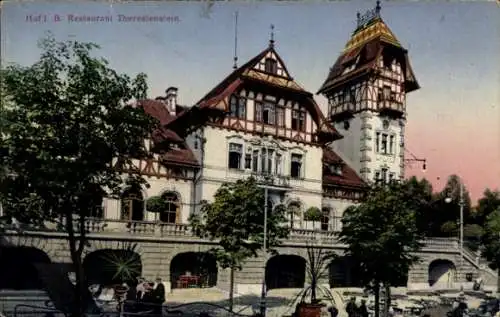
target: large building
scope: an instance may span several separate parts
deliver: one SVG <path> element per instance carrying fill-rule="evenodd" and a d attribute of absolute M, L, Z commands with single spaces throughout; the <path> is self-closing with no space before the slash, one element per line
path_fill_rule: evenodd
<path fill-rule="evenodd" d="M 328 113 L 324 114 L 314 99 L 314 95 L 296 83 L 276 49 L 273 36 L 265 49 L 226 77 L 195 104 L 189 107 L 178 104 L 181 95 L 176 87 L 167 88 L 166 95 L 149 100 L 138 100 L 137 105 L 159 120 L 161 125 L 146 143 L 152 154 L 151 158 L 133 161 L 130 166 L 116 159 L 113 165 L 125 173 L 140 173 L 146 177 L 149 186 L 128 186 L 118 200 L 107 199 L 87 224 L 90 240 L 84 263 L 92 262 L 96 253 L 116 250 L 123 241 L 135 243 L 141 247 L 141 274 L 149 278 L 162 277 L 168 288 L 182 287 L 186 272 L 194 273 L 204 262 L 198 257 L 216 243 L 197 238 L 189 231 L 188 220 L 190 215 L 198 211 L 203 200 L 212 201 L 216 191 L 224 183 L 252 176 L 269 189 L 269 212 L 279 205 L 286 206 L 289 225 L 293 230 L 289 241 L 285 241 L 279 255 L 268 259 L 264 254 L 249 262 L 236 276 L 236 290 L 240 293 L 259 293 L 264 274 L 269 288 L 303 287 L 305 279 L 305 241 L 314 236 L 318 244 L 340 252 L 345 248 L 338 243 L 335 233 L 341 229 L 341 217 L 346 208 L 358 203 L 371 182 L 396 180 L 404 177 L 404 128 L 406 120 L 406 93 L 416 90 L 418 85 L 410 65 L 407 52 L 380 17 L 380 5 L 374 9 L 363 16 L 358 15 L 358 25 L 319 91 L 329 99 Z M 409 272 L 409 283 L 416 287 L 428 287 L 441 280 L 448 287 L 479 267 L 471 255 L 465 253 L 466 266 L 457 275 L 454 263 L 459 255 L 456 241 L 435 239 L 428 242 L 422 254 L 424 261 Z M 35 247 L 46 252 L 45 260 L 60 263 L 70 263 L 65 232 L 25 232 L 23 238 L 13 231 L 0 241 L 8 246 Z M 330 265 L 330 287 L 356 285 L 346 261 Z M 202 270 L 205 286 L 227 287 L 228 273 L 213 262 Z M 160 213 L 148 211 L 146 200 L 154 196 L 164 197 L 168 207 Z M 304 212 L 311 207 L 321 208 L 322 218 L 319 223 L 305 221 Z M 22 265 L 4 265 L 14 270 Z M 4 273 L 8 277 L 16 274 Z"/>

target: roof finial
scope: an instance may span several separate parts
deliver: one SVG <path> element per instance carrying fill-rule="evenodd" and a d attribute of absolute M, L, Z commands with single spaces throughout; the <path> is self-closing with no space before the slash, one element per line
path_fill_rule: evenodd
<path fill-rule="evenodd" d="M 237 38 L 238 32 L 237 34 L 238 18 L 238 11 L 236 11 L 235 14 L 235 31 L 234 54 L 234 60 L 233 69 L 237 69 L 237 59 L 238 61 L 237 52 Z"/>
<path fill-rule="evenodd" d="M 270 38 L 269 45 L 270 47 L 274 47 L 274 26 L 272 23 L 270 27 L 271 29 Z"/>
<path fill-rule="evenodd" d="M 378 15 L 379 17 L 381 9 L 380 0 L 377 0 L 376 5 L 375 12 L 376 10 L 376 15 Z"/>

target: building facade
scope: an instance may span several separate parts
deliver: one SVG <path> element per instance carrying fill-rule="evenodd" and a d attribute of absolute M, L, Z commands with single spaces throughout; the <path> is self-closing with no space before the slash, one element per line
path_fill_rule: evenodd
<path fill-rule="evenodd" d="M 269 191 L 268 205 L 270 210 L 281 204 L 289 210 L 290 225 L 296 229 L 312 228 L 313 224 L 304 220 L 304 212 L 311 207 L 322 209 L 323 217 L 316 229 L 329 230 L 339 230 L 342 212 L 360 199 L 367 185 L 357 174 L 329 145 L 343 138 L 328 121 L 314 100 L 312 95 L 295 82 L 271 42 L 268 47 L 241 67 L 236 69 L 192 107 L 182 107 L 176 104 L 175 88 L 169 88 L 165 97 L 159 97 L 154 100 L 139 100 L 138 105 L 161 122 L 163 126 L 154 133 L 148 144 L 154 152 L 154 158 L 134 161 L 133 166 L 123 166 L 118 159 L 115 166 L 127 173 L 139 173 L 147 177 L 150 188 L 127 188 L 121 200 L 105 200 L 105 216 L 133 221 L 158 220 L 170 223 L 187 223 L 190 214 L 197 212 L 201 201 L 211 201 L 216 191 L 223 183 L 253 176 Z M 147 210 L 145 202 L 151 196 L 162 196 L 171 202 L 171 208 L 160 214 L 153 214 Z"/>
<path fill-rule="evenodd" d="M 148 180 L 148 186 L 130 185 L 124 188 L 120 200 L 105 199 L 87 224 L 90 242 L 84 262 L 85 267 L 100 250 L 116 251 L 121 243 L 134 243 L 141 248 L 141 274 L 149 278 L 162 277 L 168 289 L 181 287 L 196 275 L 203 281 L 195 285 L 227 287 L 228 274 L 207 257 L 206 252 L 216 243 L 197 238 L 189 229 L 188 220 L 190 215 L 199 211 L 202 201 L 212 201 L 216 191 L 223 183 L 253 176 L 269 191 L 268 207 L 270 212 L 279 205 L 286 207 L 292 234 L 280 249 L 280 255 L 268 259 L 266 254 L 250 260 L 236 276 L 236 290 L 240 293 L 259 293 L 264 275 L 268 288 L 303 288 L 305 280 L 306 241 L 313 236 L 318 244 L 341 254 L 344 248 L 337 239 L 336 232 L 340 231 L 342 214 L 348 207 L 358 203 L 372 181 L 387 181 L 404 178 L 404 129 L 406 122 L 406 93 L 419 89 L 406 51 L 380 17 L 380 8 L 378 4 L 375 10 L 362 17 L 358 15 L 358 25 L 320 90 L 329 100 L 328 114 L 322 113 L 312 94 L 297 84 L 276 50 L 273 37 L 264 50 L 223 79 L 194 105 L 189 107 L 178 104 L 179 92 L 176 87 L 167 88 L 165 95 L 151 100 L 139 100 L 136 105 L 159 121 L 160 125 L 145 142 L 152 156 L 126 164 L 119 157 L 113 161 L 114 167 L 126 174 L 140 173 Z M 424 288 L 441 280 L 441 272 L 453 272 L 453 279 L 445 281 L 446 287 L 464 277 L 464 270 L 457 274 L 454 262 L 459 254 L 456 241 L 429 240 L 422 254 L 426 261 L 409 271 L 409 284 Z M 0 244 L 41 249 L 49 255 L 46 260 L 61 263 L 70 263 L 64 232 L 44 232 L 36 231 L 19 236 L 15 231 L 5 235 Z M 333 287 L 358 286 L 348 262 L 344 259 L 330 265 L 330 281 L 321 281 Z M 152 212 L 147 205 L 148 198 L 157 196 L 166 200 L 166 208 L 160 212 Z M 304 214 L 311 207 L 320 208 L 322 215 L 320 223 L 306 221 Z M 476 272 L 478 267 L 470 255 L 466 254 L 467 272 Z M 5 268 L 15 269 L 22 266 L 5 264 Z M 26 275 L 21 271 L 4 276 Z M 7 248 L 14 254 L 16 248 Z"/>
<path fill-rule="evenodd" d="M 419 89 L 419 85 L 412 70 L 407 51 L 380 17 L 380 6 L 378 2 L 376 8 L 361 16 L 358 12 L 356 28 L 331 70 L 319 92 L 328 98 L 328 114 L 335 127 L 345 137 L 333 144 L 333 148 L 346 159 L 365 181 L 372 182 L 404 179 L 404 172 L 406 109 L 406 94 Z"/>

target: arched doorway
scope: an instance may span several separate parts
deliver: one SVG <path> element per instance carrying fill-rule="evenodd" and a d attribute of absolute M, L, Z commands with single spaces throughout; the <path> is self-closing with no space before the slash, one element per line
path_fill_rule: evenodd
<path fill-rule="evenodd" d="M 43 284 L 39 276 L 39 272 L 36 267 L 37 264 L 50 264 L 51 261 L 48 255 L 42 250 L 32 247 L 0 247 L 0 289 L 21 290 L 43 290 L 44 288 Z"/>
<path fill-rule="evenodd" d="M 456 268 L 453 262 L 446 260 L 442 259 L 438 259 L 431 262 L 429 266 L 428 273 L 428 278 L 429 286 L 438 286 L 442 287 L 451 288 L 456 278 Z"/>
<path fill-rule="evenodd" d="M 267 289 L 288 288 L 303 288 L 305 283 L 306 265 L 306 260 L 300 256 L 294 255 L 277 255 L 268 260 L 265 271 L 265 280 Z"/>
<path fill-rule="evenodd" d="M 159 219 L 162 222 L 174 224 L 180 221 L 180 214 L 181 202 L 178 194 L 174 192 L 169 191 L 162 194 L 161 196 L 164 201 L 166 207 L 164 211 L 160 212 Z"/>
<path fill-rule="evenodd" d="M 131 186 L 123 192 L 121 200 L 121 220 L 140 221 L 144 220 L 144 198 L 141 191 L 140 186 L 136 185 Z"/>
<path fill-rule="evenodd" d="M 359 278 L 359 266 L 353 261 L 351 257 L 345 256 L 334 259 L 329 266 L 329 283 L 331 288 L 338 287 L 362 287 L 362 283 Z"/>
<path fill-rule="evenodd" d="M 102 249 L 90 253 L 86 256 L 83 262 L 84 271 L 89 285 L 96 284 L 109 286 L 126 282 L 129 286 L 137 285 L 137 278 L 141 276 L 142 272 L 142 263 L 140 255 L 132 250 L 122 249 Z"/>
<path fill-rule="evenodd" d="M 177 254 L 172 260 L 170 266 L 170 279 L 172 288 L 181 288 L 196 287 L 200 288 L 207 287 L 214 287 L 217 283 L 217 276 L 218 270 L 215 256 L 206 252 L 187 252 Z"/>

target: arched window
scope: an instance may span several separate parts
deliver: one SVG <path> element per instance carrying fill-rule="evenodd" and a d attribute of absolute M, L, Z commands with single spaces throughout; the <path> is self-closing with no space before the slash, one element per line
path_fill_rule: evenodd
<path fill-rule="evenodd" d="M 288 206 L 287 211 L 289 218 L 290 222 L 290 226 L 293 230 L 294 226 L 294 221 L 296 217 L 300 215 L 301 205 L 299 202 L 295 201 L 293 202 L 291 202 Z"/>
<path fill-rule="evenodd" d="M 323 207 L 325 208 L 322 208 L 321 227 L 321 230 L 326 231 L 330 230 L 330 223 L 331 213 L 331 209 L 327 207 Z"/>
<path fill-rule="evenodd" d="M 126 190 L 122 195 L 121 204 L 121 219 L 124 220 L 138 221 L 142 221 L 144 217 L 144 201 L 143 196 L 139 187 L 137 186 L 132 186 Z"/>
<path fill-rule="evenodd" d="M 180 207 L 181 204 L 178 195 L 174 192 L 167 192 L 162 195 L 162 197 L 166 203 L 166 209 L 162 212 L 160 214 L 160 221 L 167 223 L 173 223 L 171 224 L 177 223 L 179 219 Z"/>

